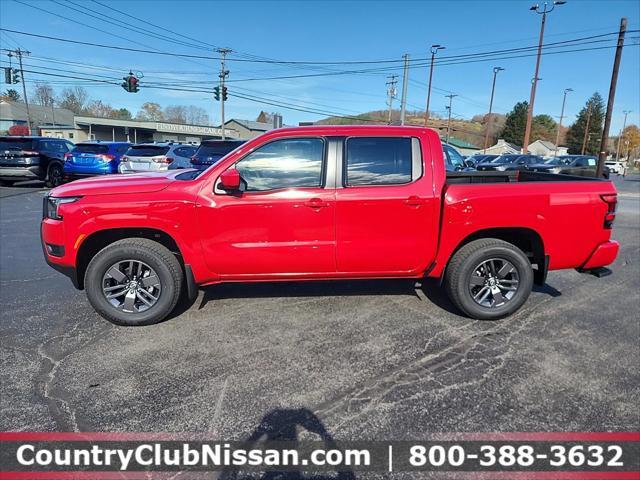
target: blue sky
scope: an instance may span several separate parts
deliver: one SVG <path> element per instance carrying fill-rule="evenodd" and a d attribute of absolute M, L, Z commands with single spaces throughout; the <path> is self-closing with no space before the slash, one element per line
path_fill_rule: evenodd
<path fill-rule="evenodd" d="M 245 58 L 249 55 L 281 60 L 332 62 L 337 61 L 397 59 L 408 52 L 412 59 L 426 58 L 430 44 L 438 43 L 447 46 L 441 57 L 536 45 L 541 17 L 528 10 L 533 1 L 518 0 L 484 1 L 288 1 L 283 2 L 131 1 L 99 0 L 110 6 L 210 44 L 232 48 L 231 58 Z M 374 67 L 379 65 L 355 65 L 293 66 L 229 61 L 230 74 L 229 92 L 270 98 L 277 103 L 298 104 L 304 108 L 349 114 L 385 108 L 387 74 L 401 74 L 400 62 L 396 71 L 277 80 L 237 81 L 257 77 L 313 74 Z M 144 73 L 144 81 L 168 82 L 204 82 L 217 80 L 218 61 L 160 56 L 73 45 L 11 33 L 0 36 L 2 49 L 20 46 L 33 52 L 26 69 L 62 74 L 49 68 L 65 69 L 71 75 L 119 80 L 130 68 Z M 66 0 L 23 1 L 31 6 L 9 0 L 0 0 L 0 23 L 3 28 L 104 44 L 209 56 L 212 52 L 134 33 L 129 27 L 110 25 L 62 5 Z M 525 57 L 435 67 L 431 109 L 444 115 L 447 92 L 460 95 L 453 100 L 453 114 L 467 118 L 487 110 L 494 65 L 507 69 L 498 76 L 494 111 L 506 113 L 517 101 L 528 100 L 535 57 Z M 563 89 L 574 88 L 567 101 L 565 124 L 570 123 L 594 90 L 607 98 L 614 48 L 543 56 L 535 112 L 559 116 Z M 640 3 L 636 0 L 570 0 L 549 14 L 544 42 L 557 42 L 617 31 L 621 17 L 628 17 L 628 30 L 639 29 Z M 205 108 L 214 121 L 219 121 L 219 105 L 209 94 L 144 88 L 138 94 L 130 94 L 116 86 L 92 84 L 86 87 L 91 97 L 136 112 L 142 103 L 152 100 L 161 104 L 194 104 Z M 622 123 L 623 110 L 632 110 L 627 123 L 638 123 L 640 108 L 640 46 L 625 47 L 621 67 L 611 133 L 616 135 Z M 301 112 L 232 97 L 226 105 L 227 117 L 255 119 L 260 110 L 279 111 L 287 124 L 318 119 L 324 115 Z M 408 95 L 409 109 L 424 108 L 428 71 L 426 66 L 411 68 Z M 104 19 L 103 13 L 139 25 L 137 21 L 86 0 L 76 0 L 69 6 Z M 615 45 L 615 35 L 593 39 L 612 39 L 575 48 Z M 165 38 L 172 37 L 161 28 L 142 27 Z M 640 32 L 628 33 L 629 44 L 639 42 Z M 78 62 L 74 66 L 56 63 L 51 60 Z M 75 82 L 67 79 L 51 77 L 52 82 Z M 213 86 L 193 83 L 194 88 Z M 47 9 L 58 16 L 37 9 Z"/>

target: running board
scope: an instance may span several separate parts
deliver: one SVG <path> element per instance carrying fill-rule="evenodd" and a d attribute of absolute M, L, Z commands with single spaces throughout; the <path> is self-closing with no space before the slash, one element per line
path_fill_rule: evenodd
<path fill-rule="evenodd" d="M 597 268 L 582 270 L 584 269 L 577 269 L 578 272 L 592 275 L 599 278 L 605 277 L 610 275 L 614 272 L 608 268 L 604 267 L 597 267 Z"/>

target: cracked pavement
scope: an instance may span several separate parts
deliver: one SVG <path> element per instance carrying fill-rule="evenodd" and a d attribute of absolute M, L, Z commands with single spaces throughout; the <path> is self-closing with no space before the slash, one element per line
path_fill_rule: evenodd
<path fill-rule="evenodd" d="M 384 440 L 421 439 L 433 431 L 580 431 L 639 430 L 639 414 L 640 178 L 615 179 L 621 193 L 614 235 L 623 245 L 612 276 L 600 279 L 573 271 L 551 272 L 546 287 L 536 289 L 523 309 L 511 317 L 497 322 L 475 322 L 459 315 L 432 281 L 417 294 L 411 282 L 393 281 L 294 284 L 222 285 L 207 288 L 186 312 L 156 326 L 129 328 L 113 326 L 93 312 L 84 295 L 44 263 L 38 233 L 43 190 L 39 184 L 0 189 L 1 255 L 0 271 L 1 399 L 0 424 L 1 430 L 206 432 L 223 439 L 245 439 L 267 413 L 280 409 L 306 408 L 317 415 L 333 438 Z"/>

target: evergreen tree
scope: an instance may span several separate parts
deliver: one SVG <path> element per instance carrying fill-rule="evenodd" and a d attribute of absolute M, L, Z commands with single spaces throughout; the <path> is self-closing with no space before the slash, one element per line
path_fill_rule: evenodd
<path fill-rule="evenodd" d="M 516 103 L 512 111 L 507 114 L 504 127 L 500 135 L 505 141 L 521 146 L 523 141 L 526 124 L 528 106 L 528 102 L 524 101 Z"/>
<path fill-rule="evenodd" d="M 566 143 L 569 148 L 569 153 L 574 154 L 581 154 L 589 112 L 589 108 L 591 107 L 588 132 L 587 131 L 588 138 L 585 151 L 585 154 L 597 155 L 599 151 L 605 113 L 605 107 L 603 99 L 597 91 L 589 99 L 579 113 L 576 120 L 568 129 L 566 139 Z"/>

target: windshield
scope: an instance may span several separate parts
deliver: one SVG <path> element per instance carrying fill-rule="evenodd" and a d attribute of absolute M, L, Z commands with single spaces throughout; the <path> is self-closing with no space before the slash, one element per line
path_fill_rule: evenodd
<path fill-rule="evenodd" d="M 108 153 L 108 148 L 106 145 L 94 144 L 78 144 L 73 148 L 72 153 L 85 153 L 100 154 L 104 154 Z"/>
<path fill-rule="evenodd" d="M 492 162 L 490 163 L 513 163 L 516 159 L 520 157 L 519 155 L 502 155 L 490 161 Z"/>
<path fill-rule="evenodd" d="M 33 143 L 34 143 L 32 139 L 16 138 L 5 138 L 0 139 L 0 151 L 7 150 L 33 150 Z"/>
<path fill-rule="evenodd" d="M 151 157 L 164 155 L 168 152 L 170 148 L 169 146 L 147 145 L 131 146 L 125 155 L 132 156 Z"/>
<path fill-rule="evenodd" d="M 218 142 L 205 143 L 201 144 L 196 153 L 196 156 L 208 157 L 215 156 L 223 156 L 230 152 L 236 148 L 244 142 L 236 142 L 238 141 L 226 142 L 222 141 Z"/>
<path fill-rule="evenodd" d="M 559 158 L 551 158 L 553 159 L 549 159 L 544 162 L 547 165 L 562 165 L 565 163 Z"/>

